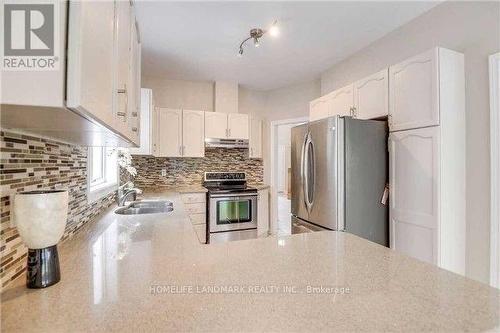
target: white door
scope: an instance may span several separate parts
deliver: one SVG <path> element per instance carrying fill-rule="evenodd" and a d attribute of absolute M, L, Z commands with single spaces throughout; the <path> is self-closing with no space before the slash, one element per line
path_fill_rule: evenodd
<path fill-rule="evenodd" d="M 327 96 L 330 102 L 330 116 L 337 115 L 343 116 L 347 116 L 351 115 L 351 110 L 353 106 L 353 85 L 351 84 L 347 86 L 334 91 Z"/>
<path fill-rule="evenodd" d="M 330 115 L 330 104 L 329 106 L 330 100 L 326 97 L 328 96 L 324 96 L 310 102 L 310 106 L 309 119 L 311 121 L 313 121 L 329 117 Z"/>
<path fill-rule="evenodd" d="M 114 40 L 114 29 L 113 25 L 115 12 L 115 2 L 87 2 L 71 1 L 69 4 L 70 8 L 69 12 L 67 74 L 67 98 L 66 105 L 70 108 L 74 109 L 83 114 L 88 114 L 112 128 L 116 128 L 116 120 L 113 111 L 113 100 L 114 92 L 113 88 L 114 74 L 113 67 L 115 63 L 113 50 Z"/>
<path fill-rule="evenodd" d="M 249 139 L 249 118 L 247 114 L 231 113 L 228 116 L 228 137 L 232 139 Z"/>
<path fill-rule="evenodd" d="M 258 234 L 263 235 L 267 234 L 269 230 L 269 189 L 258 190 L 258 209 L 257 226 Z"/>
<path fill-rule="evenodd" d="M 183 126 L 182 124 L 183 149 L 182 149 L 184 157 L 204 157 L 204 148 L 205 142 L 204 140 L 205 136 L 204 130 L 205 126 L 204 121 L 204 113 L 206 113 L 202 111 L 188 110 L 183 110 Z"/>
<path fill-rule="evenodd" d="M 356 82 L 353 87 L 354 93 L 354 103 L 353 116 L 360 119 L 371 119 L 388 116 L 389 102 L 388 70 L 387 68 L 370 76 Z"/>
<path fill-rule="evenodd" d="M 262 120 L 252 117 L 250 120 L 250 128 L 249 151 L 249 158 L 262 158 Z"/>
<path fill-rule="evenodd" d="M 227 123 L 228 114 L 224 113 L 214 112 L 205 112 L 205 138 L 215 138 L 224 139 L 228 137 L 227 130 Z"/>
<path fill-rule="evenodd" d="M 389 127 L 391 131 L 410 129 L 439 125 L 439 113 L 438 82 L 439 78 L 438 73 L 438 49 L 433 49 L 398 64 L 390 67 L 389 72 L 390 105 L 389 116 Z"/>
<path fill-rule="evenodd" d="M 182 110 L 176 109 L 158 108 L 158 115 L 159 121 L 158 126 L 159 156 L 164 157 L 178 157 L 182 156 Z"/>
<path fill-rule="evenodd" d="M 390 170 L 390 242 L 391 248 L 418 259 L 438 265 L 438 240 L 439 184 L 440 180 L 439 169 L 439 127 L 425 128 L 391 133 L 389 138 Z"/>

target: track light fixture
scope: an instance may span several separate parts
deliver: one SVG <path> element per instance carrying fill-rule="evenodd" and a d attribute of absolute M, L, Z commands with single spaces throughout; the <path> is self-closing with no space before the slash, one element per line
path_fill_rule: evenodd
<path fill-rule="evenodd" d="M 241 42 L 239 47 L 238 56 L 240 57 L 242 56 L 244 52 L 244 48 L 243 48 L 245 44 L 248 40 L 253 39 L 254 44 L 255 48 L 260 46 L 260 38 L 262 38 L 268 31 L 271 36 L 275 37 L 279 35 L 279 30 L 276 19 L 268 30 L 264 30 L 260 28 L 257 28 L 251 29 L 249 33 L 249 37 L 248 37 Z"/>

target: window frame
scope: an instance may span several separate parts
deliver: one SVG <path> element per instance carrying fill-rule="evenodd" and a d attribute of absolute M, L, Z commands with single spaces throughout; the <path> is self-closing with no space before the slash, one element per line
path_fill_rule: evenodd
<path fill-rule="evenodd" d="M 92 203 L 117 190 L 119 183 L 119 168 L 117 160 L 116 151 L 113 151 L 113 148 L 101 147 L 100 153 L 102 154 L 101 159 L 101 176 L 97 179 L 93 179 L 94 174 L 93 169 L 93 165 L 95 149 L 97 147 L 88 147 L 87 164 L 87 199 L 88 203 Z"/>

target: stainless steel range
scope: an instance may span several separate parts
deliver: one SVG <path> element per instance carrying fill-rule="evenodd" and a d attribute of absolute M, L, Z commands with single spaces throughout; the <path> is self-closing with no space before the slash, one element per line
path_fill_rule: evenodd
<path fill-rule="evenodd" d="M 204 178 L 204 187 L 208 188 L 207 206 L 208 210 L 207 215 L 208 222 L 207 227 L 207 242 L 208 244 L 210 234 L 235 231 L 257 229 L 257 189 L 248 186 L 245 172 L 206 172 Z"/>

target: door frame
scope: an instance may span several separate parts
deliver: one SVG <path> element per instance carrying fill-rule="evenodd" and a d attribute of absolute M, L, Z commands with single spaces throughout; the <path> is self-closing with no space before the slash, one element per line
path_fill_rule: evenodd
<path fill-rule="evenodd" d="M 309 116 L 303 116 L 305 117 L 290 118 L 290 119 L 270 121 L 270 126 L 271 149 L 270 153 L 271 185 L 271 201 L 270 208 L 271 206 L 271 211 L 270 234 L 276 234 L 278 230 L 278 177 L 278 165 L 277 161 L 278 151 L 278 126 L 282 125 L 297 124 L 303 123 L 309 121 Z"/>
<path fill-rule="evenodd" d="M 496 288 L 500 288 L 500 52 L 489 56 L 489 72 L 490 94 L 490 145 L 491 167 L 491 214 L 490 257 L 490 284 Z"/>

